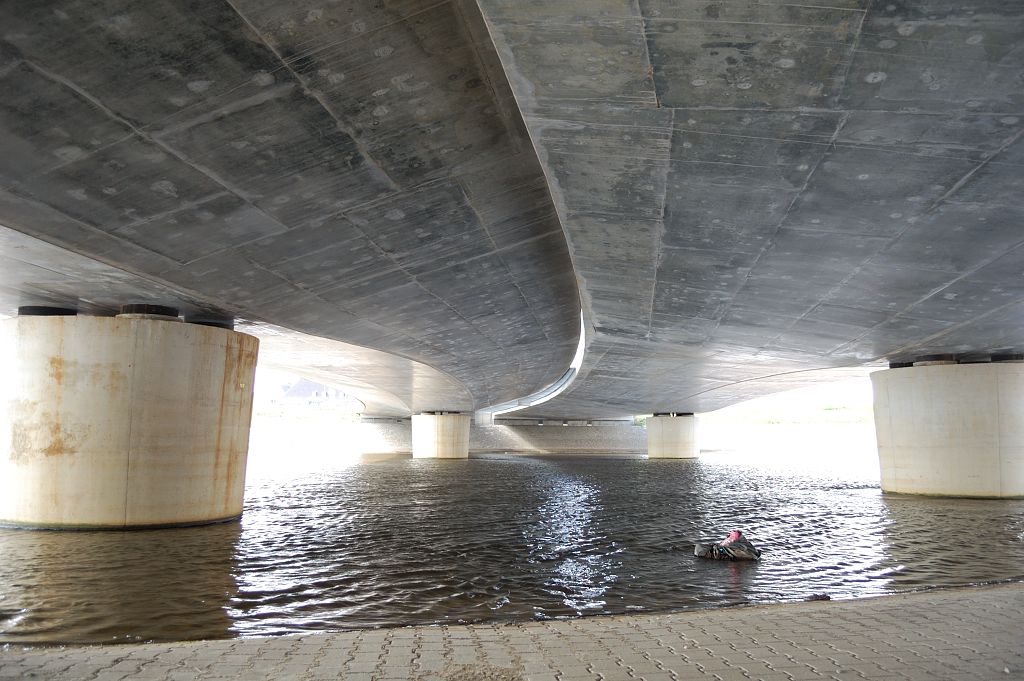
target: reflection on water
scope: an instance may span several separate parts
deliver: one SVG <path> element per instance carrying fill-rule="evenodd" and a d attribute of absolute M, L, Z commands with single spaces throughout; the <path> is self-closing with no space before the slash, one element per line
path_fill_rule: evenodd
<path fill-rule="evenodd" d="M 548 501 L 539 506 L 538 521 L 530 524 L 524 531 L 524 537 L 530 552 L 529 561 L 534 564 L 550 563 L 555 570 L 547 584 L 547 592 L 557 599 L 572 613 L 579 615 L 589 612 L 602 612 L 607 604 L 601 597 L 618 578 L 615 571 L 619 564 L 613 557 L 622 550 L 601 533 L 593 521 L 595 515 L 603 510 L 599 502 L 599 489 L 569 476 L 556 478 L 547 492 Z M 536 606 L 537 615 L 542 615 L 544 608 Z"/>
<path fill-rule="evenodd" d="M 1024 542 L 1024 503 L 965 499 L 954 504 L 942 499 L 887 495 L 882 500 L 889 521 L 882 536 L 884 547 L 881 563 L 898 576 L 902 587 L 921 587 L 952 582 L 963 583 L 979 583 L 992 580 L 994 574 L 1012 577 L 1024 574 L 1024 558 L 1020 549 Z M 922 519 L 931 525 L 930 531 L 922 528 Z"/>
<path fill-rule="evenodd" d="M 926 587 L 1024 578 L 1024 501 L 950 500 L 880 495 L 873 468 L 844 471 L 841 476 L 807 467 L 775 469 L 757 461 L 731 463 L 716 457 L 695 461 L 491 457 L 464 461 L 408 460 L 314 470 L 297 467 L 289 478 L 251 479 L 242 523 L 176 530 L 66 533 L 0 530 L 0 641 L 113 641 L 212 638 L 393 625 L 559 617 L 801 599 L 818 592 L 848 598 Z M 692 542 L 719 537 L 739 527 L 765 552 L 760 564 L 707 562 L 692 557 Z"/>
<path fill-rule="evenodd" d="M 237 595 L 234 558 L 241 530 L 238 522 L 198 528 L 129 532 L 59 532 L 0 530 L 0 640 L 58 641 L 73 640 L 109 642 L 232 636 L 232 622 L 225 608 Z"/>

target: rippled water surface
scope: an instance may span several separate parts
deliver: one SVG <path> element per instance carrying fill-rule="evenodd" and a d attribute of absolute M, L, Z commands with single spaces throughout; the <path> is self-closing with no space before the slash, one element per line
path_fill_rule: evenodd
<path fill-rule="evenodd" d="M 283 478 L 250 479 L 243 522 L 177 530 L 75 533 L 0 530 L 0 641 L 133 641 L 245 636 L 377 626 L 559 617 L 802 599 L 819 592 L 843 599 L 927 587 L 1024 578 L 1024 501 L 954 500 L 881 495 L 875 474 L 825 474 L 714 460 L 676 461 L 606 458 L 492 458 L 463 461 L 409 460 L 293 472 Z M 692 543 L 703 538 L 718 538 L 739 527 L 765 552 L 759 564 L 705 561 L 692 557 Z"/>

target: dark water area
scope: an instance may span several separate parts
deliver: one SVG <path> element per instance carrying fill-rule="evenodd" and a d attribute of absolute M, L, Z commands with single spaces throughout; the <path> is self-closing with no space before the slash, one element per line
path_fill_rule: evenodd
<path fill-rule="evenodd" d="M 782 470 L 724 460 L 675 461 L 610 458 L 489 458 L 462 461 L 408 460 L 294 471 L 282 477 L 251 478 L 242 522 L 172 530 L 117 532 L 50 532 L 0 529 L 0 642 L 119 642 L 238 637 L 400 625 L 522 620 L 800 600 L 823 592 L 838 600 L 926 588 L 1024 579 L 1024 501 L 944 499 L 882 495 L 875 476 Z M 693 542 L 718 537 L 738 527 L 764 552 L 760 563 L 726 563 L 693 558 Z"/>

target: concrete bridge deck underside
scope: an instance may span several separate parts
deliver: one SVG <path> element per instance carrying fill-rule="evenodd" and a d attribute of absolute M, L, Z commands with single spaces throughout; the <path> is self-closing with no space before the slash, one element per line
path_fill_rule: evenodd
<path fill-rule="evenodd" d="M 937 0 L 809 3 L 495 0 L 276 3 L 260 0 L 140 5 L 101 0 L 0 9 L 0 222 L 4 230 L 0 299 L 7 314 L 22 304 L 73 304 L 87 312 L 109 313 L 121 302 L 158 302 L 218 312 L 388 353 L 395 358 L 384 401 L 414 410 L 480 408 L 537 391 L 563 374 L 576 347 L 580 306 L 587 326 L 587 352 L 578 377 L 566 392 L 530 413 L 583 418 L 669 411 L 703 411 L 823 376 L 822 370 L 948 354 L 980 358 L 1024 351 L 1024 141 L 1024 5 L 989 0 L 965 5 Z M 359 363 L 337 362 L 320 377 L 360 372 Z M 410 388 L 421 364 L 442 378 Z"/>

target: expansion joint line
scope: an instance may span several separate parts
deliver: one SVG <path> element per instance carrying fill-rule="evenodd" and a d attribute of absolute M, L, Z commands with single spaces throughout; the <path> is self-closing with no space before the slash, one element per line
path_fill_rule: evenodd
<path fill-rule="evenodd" d="M 303 88 L 305 92 L 309 93 L 332 119 L 341 131 L 348 135 L 369 167 L 394 191 L 402 189 L 370 153 L 366 146 L 357 136 L 354 131 L 329 104 L 321 93 L 310 87 L 305 78 L 297 72 L 265 35 L 239 8 L 236 0 L 226 0 L 228 4 L 239 17 L 259 38 L 267 50 L 271 52 L 281 65 Z"/>

